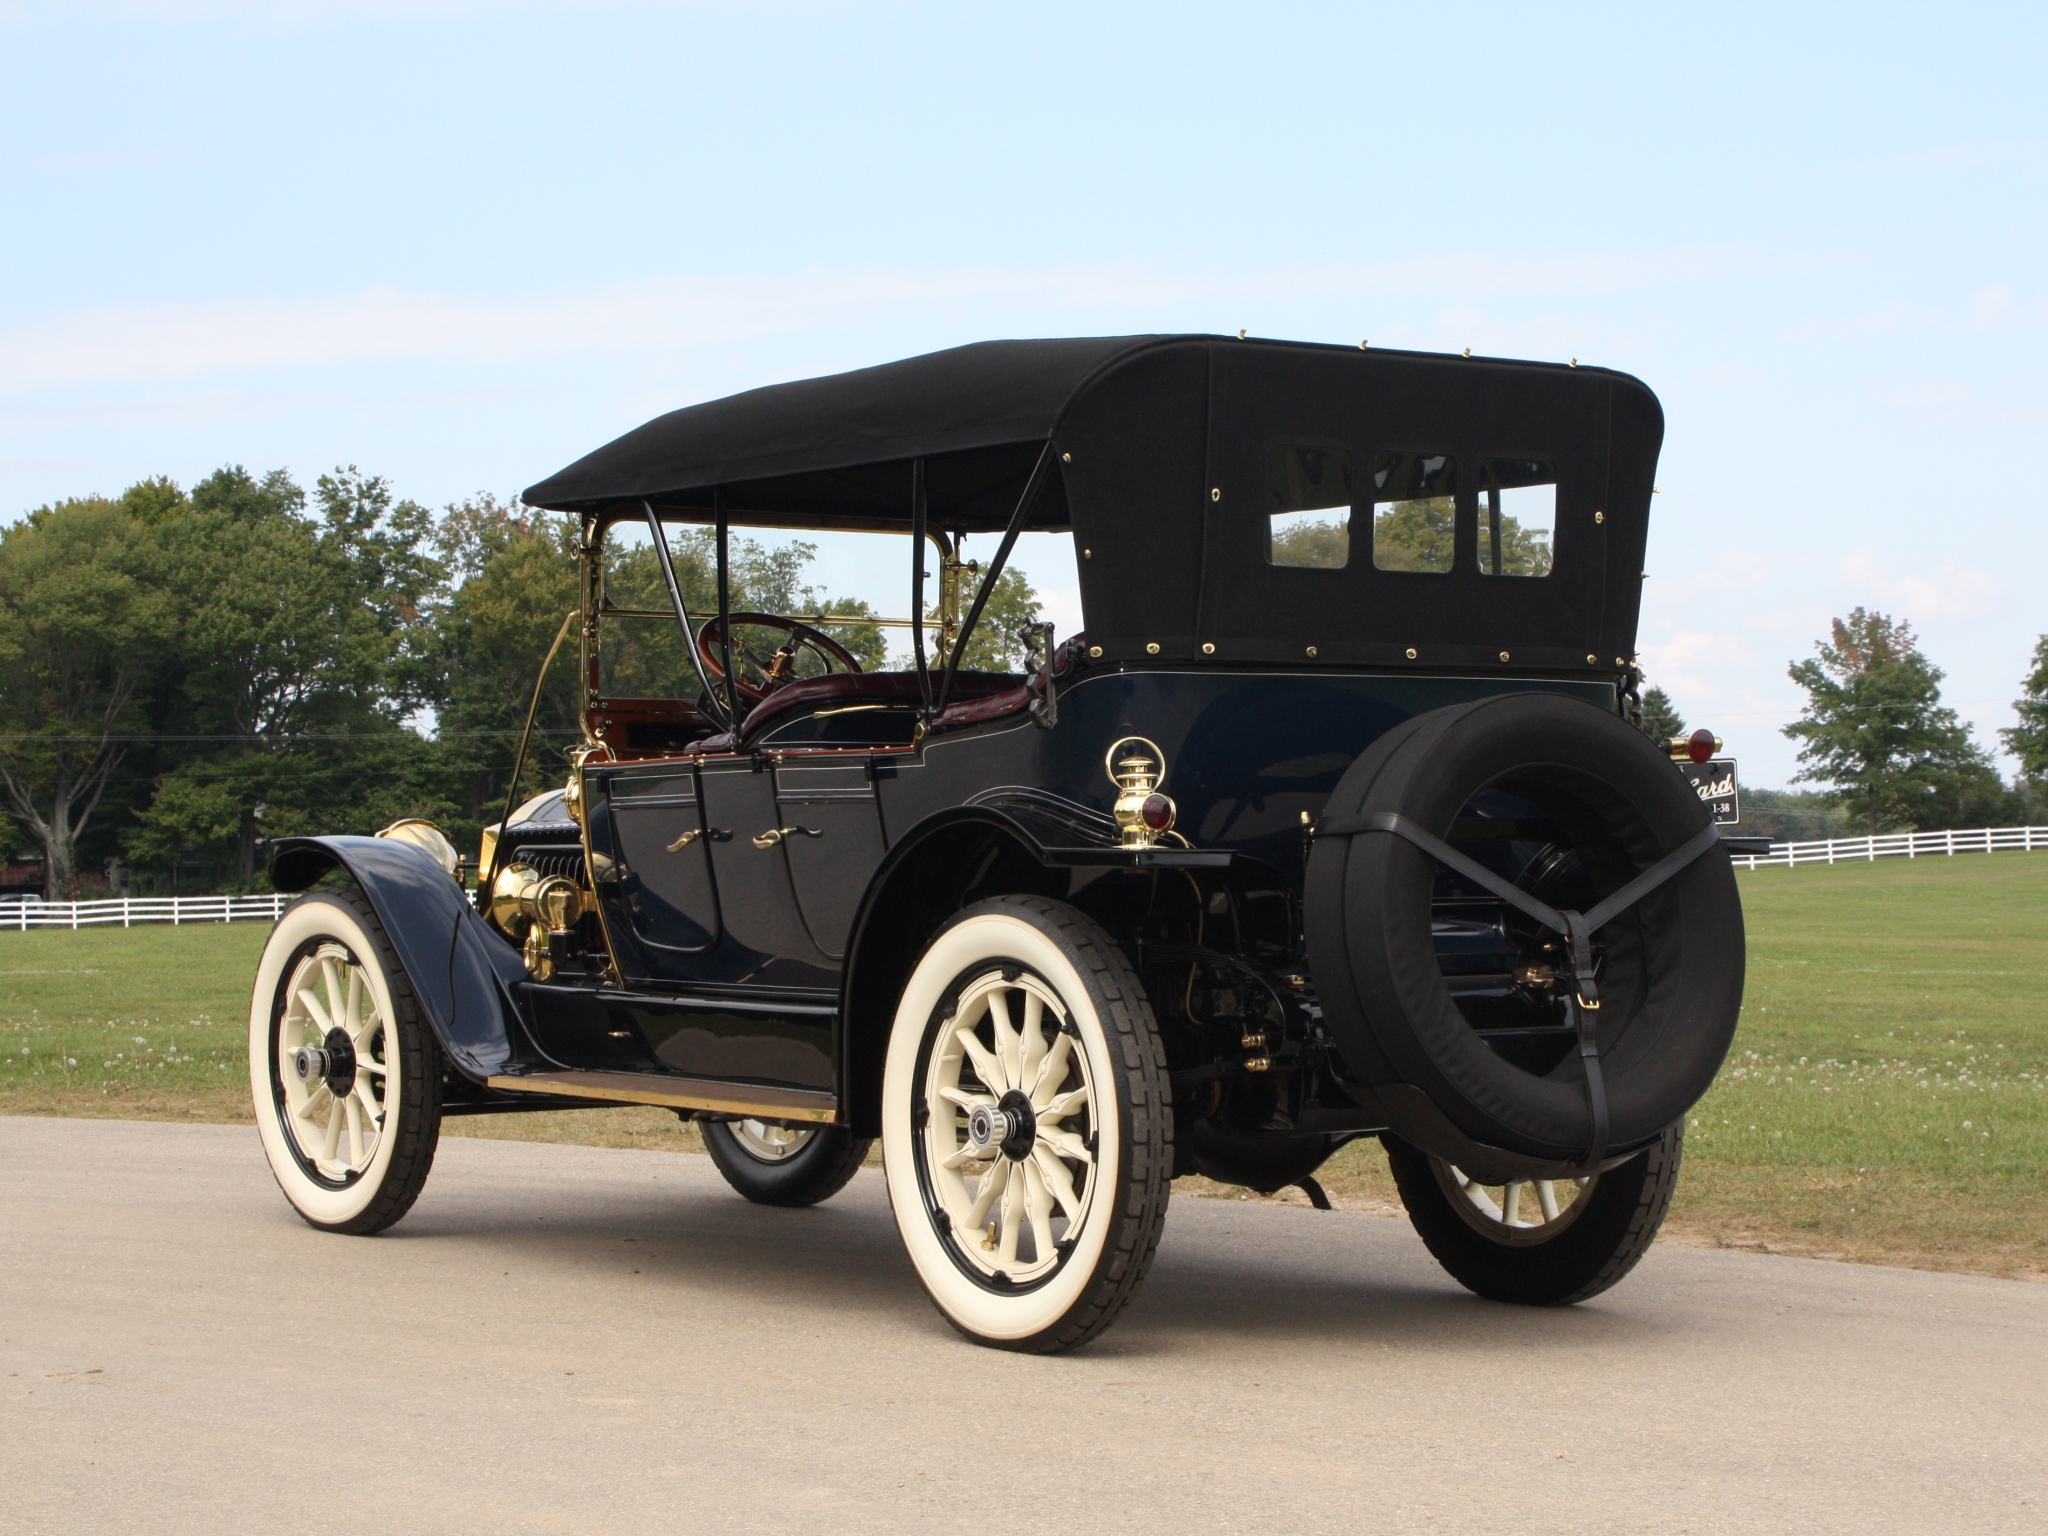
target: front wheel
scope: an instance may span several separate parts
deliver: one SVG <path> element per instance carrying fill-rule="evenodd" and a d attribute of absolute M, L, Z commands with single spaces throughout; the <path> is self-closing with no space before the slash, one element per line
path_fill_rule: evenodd
<path fill-rule="evenodd" d="M 794 1128 L 748 1118 L 729 1122 L 703 1121 L 700 1127 L 708 1154 L 732 1188 L 749 1201 L 770 1206 L 799 1207 L 818 1203 L 841 1191 L 860 1168 L 873 1142 L 855 1139 L 844 1127 L 829 1126 Z"/>
<path fill-rule="evenodd" d="M 1135 1296 L 1157 1248 L 1169 1197 L 1172 1156 L 1171 1096 L 1163 1047 L 1140 980 L 1108 935 L 1086 915 L 1064 903 L 1035 897 L 1001 897 L 966 908 L 933 938 L 903 991 L 892 1029 L 884 1073 L 883 1140 L 889 1197 L 909 1256 L 934 1303 L 953 1326 L 976 1342 L 1047 1353 L 1081 1344 L 1107 1328 Z"/>
<path fill-rule="evenodd" d="M 281 1190 L 305 1221 L 323 1230 L 362 1235 L 389 1228 L 411 1209 L 432 1167 L 441 1118 L 440 1054 L 410 983 L 370 903 L 357 892 L 321 891 L 303 897 L 286 910 L 267 941 L 259 966 L 250 1019 L 249 1060 L 255 1111 L 264 1151 Z"/>
<path fill-rule="evenodd" d="M 1582 1180 L 1528 1180 L 1488 1187 L 1449 1163 L 1390 1136 L 1385 1141 L 1391 1170 L 1412 1223 L 1434 1257 L 1454 1279 L 1486 1299 L 1530 1305 L 1565 1306 L 1598 1295 L 1625 1277 L 1651 1245 L 1669 1208 L 1681 1160 L 1683 1123 L 1673 1123 L 1651 1147 L 1623 1164 Z"/>

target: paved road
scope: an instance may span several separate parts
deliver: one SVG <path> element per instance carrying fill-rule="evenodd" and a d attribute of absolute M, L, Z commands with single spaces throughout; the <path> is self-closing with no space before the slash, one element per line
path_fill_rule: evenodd
<path fill-rule="evenodd" d="M 0 1118 L 0 1530 L 50 1532 L 714 1532 L 1501 1531 L 2048 1531 L 2048 1287 L 1700 1250 L 1659 1248 L 1617 1293 L 1570 1312 L 1533 1313 L 1476 1302 L 1440 1275 L 1402 1221 L 1192 1198 L 1176 1202 L 1149 1288 L 1115 1331 L 1085 1352 L 1043 1360 L 966 1345 L 929 1308 L 901 1255 L 876 1174 L 815 1212 L 761 1211 L 732 1197 L 700 1156 L 450 1139 L 415 1213 L 382 1239 L 324 1237 L 289 1213 L 248 1129 Z"/>

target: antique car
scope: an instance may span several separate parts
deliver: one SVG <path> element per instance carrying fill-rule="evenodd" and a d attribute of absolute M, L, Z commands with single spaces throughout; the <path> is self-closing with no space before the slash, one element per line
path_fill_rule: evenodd
<path fill-rule="evenodd" d="M 1091 1339 L 1126 1308 L 1152 1261 L 1176 1176 L 1322 1198 L 1315 1171 L 1346 1142 L 1378 1137 L 1419 1235 L 1452 1276 L 1485 1298 L 1555 1306 L 1612 1286 L 1652 1242 L 1678 1177 L 1683 1121 L 1729 1050 L 1743 990 L 1744 928 L 1727 850 L 1694 787 L 1640 728 L 1634 643 L 1661 408 L 1640 381 L 1596 368 L 1196 335 L 992 342 L 737 395 L 660 416 L 529 489 L 527 501 L 580 519 L 579 730 L 563 783 L 486 829 L 472 897 L 453 847 L 428 824 L 279 843 L 271 877 L 298 899 L 263 953 L 250 1020 L 252 1088 L 268 1160 L 292 1205 L 317 1228 L 360 1235 L 399 1221 L 427 1178 L 443 1116 L 606 1105 L 661 1105 L 697 1123 L 722 1175 L 750 1201 L 807 1205 L 844 1188 L 877 1140 L 900 1237 L 939 1311 L 972 1340 L 1044 1352 Z M 893 540 L 905 613 L 735 610 L 737 548 L 764 530 Z M 1084 630 L 993 637 L 1030 650 L 1007 667 L 967 665 L 1019 541 L 1071 547 Z M 892 664 L 876 633 L 908 641 Z"/>

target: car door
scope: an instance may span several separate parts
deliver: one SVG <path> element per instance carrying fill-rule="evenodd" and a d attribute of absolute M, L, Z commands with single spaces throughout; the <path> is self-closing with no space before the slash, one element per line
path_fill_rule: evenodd
<path fill-rule="evenodd" d="M 886 849 L 870 754 L 823 754 L 781 759 L 773 768 L 780 844 L 799 916 L 815 949 L 834 963 L 843 960 L 861 898 Z"/>
<path fill-rule="evenodd" d="M 707 838 L 722 920 L 721 943 L 706 978 L 749 989 L 759 996 L 790 991 L 836 996 L 839 963 L 814 941 L 799 910 L 783 845 L 788 837 L 808 838 L 808 832 L 789 832 L 777 794 L 776 772 L 764 758 L 750 757 L 706 758 L 698 774 L 706 825 L 717 830 Z"/>
<path fill-rule="evenodd" d="M 602 826 L 593 818 L 593 850 L 600 831 L 608 832 L 610 866 L 598 871 L 600 893 L 623 979 L 630 983 L 688 982 L 702 979 L 720 942 L 722 924 L 709 847 L 717 831 L 705 823 L 695 765 L 664 764 L 630 766 L 601 776 L 601 794 L 590 795 L 591 806 L 604 817 Z"/>

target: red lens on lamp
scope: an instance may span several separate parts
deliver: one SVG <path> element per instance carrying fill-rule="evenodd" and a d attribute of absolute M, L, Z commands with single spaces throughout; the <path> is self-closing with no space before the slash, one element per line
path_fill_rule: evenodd
<path fill-rule="evenodd" d="M 1174 822 L 1176 809 L 1174 802 L 1164 794 L 1154 793 L 1147 796 L 1140 809 L 1140 818 L 1144 825 L 1154 832 L 1162 832 L 1170 829 Z"/>
<path fill-rule="evenodd" d="M 1688 755 L 1695 764 L 1704 764 L 1712 758 L 1716 744 L 1716 739 L 1710 730 L 1702 728 L 1692 733 L 1688 740 Z"/>

